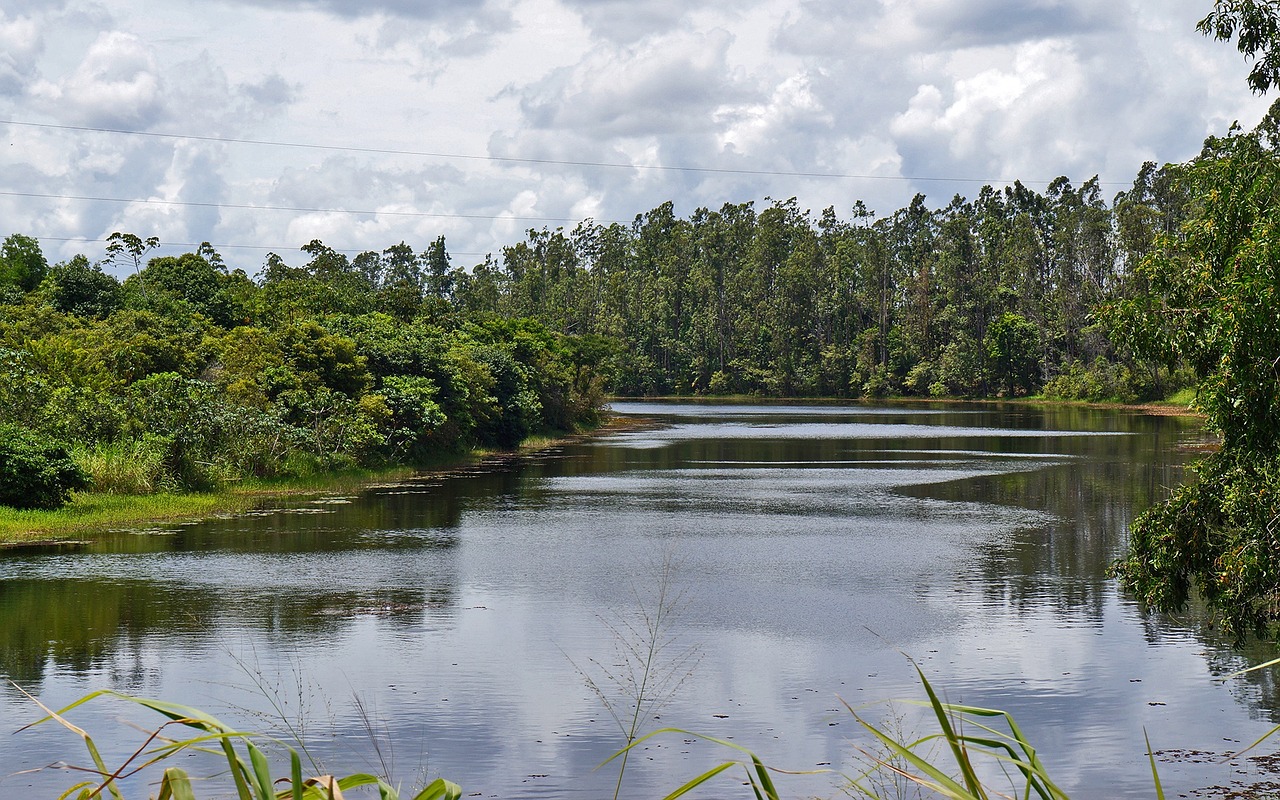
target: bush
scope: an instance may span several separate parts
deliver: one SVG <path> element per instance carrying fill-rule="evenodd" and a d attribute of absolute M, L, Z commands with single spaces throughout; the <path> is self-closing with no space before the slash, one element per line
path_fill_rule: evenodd
<path fill-rule="evenodd" d="M 1053 399 L 1132 403 L 1144 398 L 1148 393 L 1127 367 L 1122 364 L 1113 364 L 1100 357 L 1087 367 L 1079 361 L 1073 361 L 1066 365 L 1061 373 L 1046 383 L 1042 390 L 1043 395 Z"/>
<path fill-rule="evenodd" d="M 19 509 L 58 509 L 69 501 L 71 492 L 88 489 L 91 485 L 88 475 L 72 460 L 66 447 L 60 443 L 38 438 L 13 425 L 0 426 L 0 504 Z"/>

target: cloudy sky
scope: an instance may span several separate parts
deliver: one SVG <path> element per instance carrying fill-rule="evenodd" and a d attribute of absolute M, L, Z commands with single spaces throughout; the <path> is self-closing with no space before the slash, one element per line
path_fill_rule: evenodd
<path fill-rule="evenodd" d="M 313 239 L 352 253 L 407 242 L 418 251 L 443 234 L 457 265 L 471 266 L 534 227 L 572 227 L 579 220 L 623 221 L 670 199 L 682 216 L 699 207 L 794 196 L 816 212 L 831 205 L 844 217 L 857 200 L 886 215 L 924 192 L 933 206 L 1017 179 L 1040 189 L 1059 174 L 1078 183 L 1098 174 L 1108 197 L 1128 185 L 1143 161 L 1182 161 L 1235 120 L 1254 125 L 1268 104 L 1245 88 L 1247 65 L 1232 46 L 1207 40 L 1193 30 L 1210 0 L 474 0 L 2 0 L 0 9 L 0 232 L 38 236 L 52 262 L 79 252 L 100 259 L 106 235 L 117 230 L 152 236 L 179 250 L 210 240 L 231 264 L 255 272 L 272 249 L 294 264 L 306 261 L 297 248 Z"/>

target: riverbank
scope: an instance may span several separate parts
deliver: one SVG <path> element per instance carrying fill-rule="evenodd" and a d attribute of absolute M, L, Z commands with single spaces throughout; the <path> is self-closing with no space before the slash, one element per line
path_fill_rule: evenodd
<path fill-rule="evenodd" d="M 610 398 L 611 402 L 642 402 L 712 404 L 744 404 L 779 405 L 801 403 L 810 403 L 819 405 L 948 404 L 969 404 L 998 406 L 1023 405 L 1042 407 L 1072 407 L 1127 411 L 1151 415 L 1202 418 L 1203 414 L 1193 409 L 1194 390 L 1185 390 L 1165 400 L 1135 403 L 1101 402 L 1082 400 L 1070 400 L 1033 396 L 1010 398 L 927 397 L 911 396 L 872 398 L 808 397 L 771 397 L 754 395 L 619 397 Z"/>
<path fill-rule="evenodd" d="M 242 481 L 213 492 L 130 495 L 89 492 L 76 493 L 70 504 L 59 510 L 18 510 L 0 506 L 0 549 L 81 541 L 114 531 L 170 523 L 181 523 L 244 513 L 284 497 L 350 493 L 375 484 L 384 484 L 425 476 L 442 476 L 495 465 L 617 430 L 634 428 L 641 422 L 613 416 L 596 429 L 554 437 L 538 436 L 528 438 L 515 451 L 475 450 L 419 468 L 399 466 L 378 470 L 350 470 L 301 478 Z"/>
<path fill-rule="evenodd" d="M 381 470 L 352 470 L 303 478 L 244 481 L 214 492 L 129 495 L 87 492 L 77 493 L 66 507 L 55 511 L 21 511 L 0 506 L 0 549 L 91 539 L 108 532 L 169 523 L 180 523 L 244 513 L 283 497 L 354 492 L 373 484 L 382 484 L 427 476 L 444 476 L 479 468 L 485 468 L 607 433 L 650 425 L 650 421 L 613 416 L 596 429 L 556 437 L 532 436 L 513 451 L 475 450 L 421 468 L 393 467 Z M 718 397 L 677 397 L 612 398 L 616 401 L 707 403 L 795 403 L 844 404 L 861 402 L 926 403 L 973 403 L 999 405 L 1069 406 L 1131 411 L 1144 414 L 1196 417 L 1201 415 L 1189 408 L 1183 397 L 1161 402 L 1137 404 L 1098 403 L 1037 398 L 963 400 L 956 398 L 886 398 L 870 402 L 838 398 L 767 398 L 748 396 Z"/>

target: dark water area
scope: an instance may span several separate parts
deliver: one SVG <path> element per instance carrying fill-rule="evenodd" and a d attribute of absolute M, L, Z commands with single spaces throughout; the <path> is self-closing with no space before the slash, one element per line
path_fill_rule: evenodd
<path fill-rule="evenodd" d="M 482 470 L 367 489 L 356 495 L 297 499 L 253 514 L 164 530 L 122 532 L 89 546 L 0 554 L 0 673 L 54 707 L 103 688 L 192 704 L 248 730 L 300 735 L 327 770 L 385 772 L 406 786 L 440 774 L 462 784 L 466 797 L 608 797 L 617 772 L 597 766 L 620 746 L 623 736 L 589 679 L 624 719 L 630 712 L 622 647 L 645 643 L 644 624 L 665 571 L 679 606 L 663 628 L 659 672 L 673 664 L 654 726 L 675 726 L 740 742 L 779 768 L 833 772 L 779 779 L 785 796 L 842 797 L 839 774 L 860 772 L 856 746 L 872 747 L 845 705 L 908 736 L 931 730 L 917 708 L 889 701 L 923 697 L 909 655 L 949 701 L 1011 711 L 1061 786 L 1076 797 L 1154 796 L 1142 732 L 1149 732 L 1169 796 L 1271 778 L 1258 762 L 1219 760 L 1274 725 L 1280 702 L 1271 672 L 1214 680 L 1274 655 L 1268 645 L 1233 651 L 1200 611 L 1171 617 L 1144 613 L 1105 573 L 1124 549 L 1129 521 L 1183 480 L 1190 449 L 1206 439 L 1195 420 L 1091 409 L 976 406 L 745 406 L 635 403 L 615 408 L 659 423 Z M 76 736 L 48 726 L 9 735 L 41 714 L 28 698 L 0 691 L 0 797 L 52 797 L 79 778 L 62 770 L 33 770 L 58 761 L 89 762 Z M 654 740 L 628 764 L 624 797 L 659 797 L 732 753 L 674 734 Z M 128 722 L 154 728 L 157 721 L 122 704 L 103 700 L 71 714 L 105 747 L 108 764 L 123 759 L 141 739 Z M 726 773 L 699 797 L 744 797 L 738 773 Z"/>

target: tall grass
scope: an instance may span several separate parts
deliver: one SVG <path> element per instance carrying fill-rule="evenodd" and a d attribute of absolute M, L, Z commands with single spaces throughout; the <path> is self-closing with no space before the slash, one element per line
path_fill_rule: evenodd
<path fill-rule="evenodd" d="M 196 752 L 220 755 L 228 768 L 223 782 L 231 784 L 236 800 L 344 800 L 344 793 L 359 787 L 375 787 L 381 800 L 401 800 L 400 790 L 374 774 L 358 773 L 342 776 L 323 774 L 304 776 L 302 758 L 294 748 L 282 742 L 235 729 L 192 707 L 98 690 L 55 712 L 30 695 L 26 695 L 48 715 L 26 727 L 54 722 L 75 733 L 85 745 L 92 766 L 75 768 L 89 777 L 64 790 L 58 800 L 91 800 L 102 797 L 126 800 L 120 781 L 150 771 L 160 773 L 157 800 L 197 800 L 192 777 L 185 769 L 172 765 L 176 757 Z M 91 735 L 68 720 L 66 715 L 76 708 L 99 698 L 113 698 L 151 710 L 167 720 L 150 732 L 142 745 L 117 766 L 108 766 Z M 460 800 L 460 787 L 440 777 L 410 796 L 409 800 Z M 274 774 L 266 749 L 282 753 L 288 760 L 288 775 Z"/>
<path fill-rule="evenodd" d="M 304 775 L 303 758 L 294 747 L 270 737 L 239 731 L 192 707 L 98 690 L 55 712 L 27 694 L 47 715 L 23 729 L 54 722 L 80 736 L 92 765 L 73 768 L 89 777 L 70 786 L 58 800 L 93 800 L 100 797 L 127 800 L 120 782 L 138 775 L 160 773 L 157 800 L 196 800 L 192 775 L 173 764 L 177 756 L 198 752 L 219 756 L 227 768 L 220 776 L 219 797 L 230 791 L 236 800 L 344 800 L 344 793 L 359 787 L 373 787 L 381 800 L 401 800 L 400 789 L 369 773 Z M 1010 714 L 1003 711 L 943 702 L 919 666 L 915 667 L 927 699 L 913 702 L 929 710 L 938 730 L 913 739 L 867 721 L 857 709 L 845 707 L 877 744 L 877 750 L 856 748 L 867 768 L 855 776 L 845 776 L 845 794 L 870 798 L 903 797 L 903 782 L 918 789 L 917 796 L 933 795 L 954 800 L 993 800 L 997 798 L 1068 800 L 1068 795 L 1051 779 L 1038 753 Z M 811 775 L 830 770 L 789 772 L 768 766 L 757 754 L 737 743 L 668 726 L 633 738 L 600 766 L 625 761 L 630 752 L 655 737 L 671 735 L 700 738 L 732 752 L 734 756 L 693 777 L 666 795 L 663 800 L 676 800 L 708 785 L 719 776 L 740 767 L 742 772 L 735 782 L 744 796 L 762 800 L 783 800 L 776 776 Z M 79 706 L 102 699 L 115 699 L 153 711 L 166 720 L 148 733 L 143 745 L 117 765 L 109 767 L 91 735 L 68 720 L 67 715 Z M 405 800 L 460 800 L 460 786 L 438 777 Z M 1156 800 L 1165 798 L 1148 739 L 1147 748 Z M 287 775 L 273 773 L 269 750 L 288 762 Z M 719 781 L 714 797 L 734 796 Z"/>
<path fill-rule="evenodd" d="M 165 464 L 166 452 L 163 442 L 153 437 L 145 437 L 140 439 L 122 439 L 88 448 L 77 449 L 73 454 L 76 463 L 90 475 L 95 491 L 108 494 L 141 495 L 178 488 Z"/>
<path fill-rule="evenodd" d="M 1068 800 L 1068 795 L 1050 777 L 1035 747 L 1030 743 L 1011 715 L 1003 711 L 943 702 L 919 667 L 915 667 L 928 700 L 909 702 L 929 708 L 938 731 L 916 738 L 907 738 L 866 720 L 857 709 L 845 706 L 878 746 L 878 750 L 857 749 L 867 767 L 857 776 L 845 776 L 845 793 L 870 798 L 885 798 L 886 785 L 899 795 L 904 794 L 902 780 L 918 788 L 920 794 L 960 800 L 991 800 L 998 798 L 1038 798 L 1042 800 Z M 757 754 L 739 744 L 676 728 L 662 728 L 640 737 L 604 763 L 608 763 L 653 737 L 672 734 L 697 737 L 736 752 L 738 757 L 721 762 L 672 791 L 663 800 L 675 800 L 705 785 L 723 773 L 741 766 L 746 778 L 738 782 L 757 800 L 782 800 L 774 775 L 788 773 L 767 766 Z M 1154 795 L 1159 800 L 1165 797 L 1148 740 L 1146 749 L 1152 772 Z"/>
<path fill-rule="evenodd" d="M 674 584 L 677 567 L 675 557 L 668 551 L 661 562 L 651 596 L 646 598 L 638 594 L 634 617 L 621 617 L 615 622 L 604 622 L 612 635 L 615 651 L 609 666 L 596 659 L 590 659 L 590 671 L 574 665 L 619 728 L 626 745 L 619 752 L 618 774 L 613 795 L 614 800 L 620 796 L 629 759 L 631 745 L 637 741 L 643 729 L 692 674 L 700 657 L 697 646 L 681 646 L 669 629 L 673 618 L 683 606 L 683 593 Z"/>

